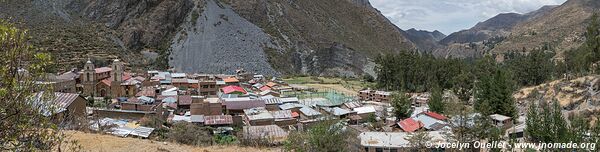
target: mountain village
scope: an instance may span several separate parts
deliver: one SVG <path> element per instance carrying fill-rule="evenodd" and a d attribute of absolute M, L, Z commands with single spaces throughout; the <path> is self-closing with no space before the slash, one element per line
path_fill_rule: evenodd
<path fill-rule="evenodd" d="M 35 82 L 40 85 L 47 85 L 55 91 L 55 98 L 50 102 L 58 106 L 57 110 L 50 111 L 47 116 L 57 121 L 74 122 L 76 118 L 90 121 L 88 128 L 124 138 L 148 138 L 153 136 L 155 127 L 139 125 L 141 120 L 151 118 L 161 119 L 169 123 L 192 123 L 196 125 L 217 128 L 212 134 L 238 135 L 240 139 L 253 140 L 266 140 L 271 145 L 281 145 L 291 130 L 300 130 L 308 128 L 313 124 L 326 120 L 337 120 L 356 135 L 356 151 L 401 151 L 415 145 L 407 139 L 415 132 L 426 132 L 431 138 L 428 142 L 438 146 L 453 143 L 451 129 L 460 125 L 473 125 L 474 116 L 468 117 L 467 124 L 462 124 L 459 119 L 463 117 L 446 116 L 428 110 L 429 93 L 409 94 L 413 111 L 409 119 L 398 120 L 390 113 L 394 110 L 390 105 L 391 92 L 366 88 L 351 96 L 332 90 L 321 90 L 297 84 L 289 84 L 279 78 L 266 76 L 247 72 L 242 69 L 236 70 L 234 75 L 218 74 L 196 74 L 159 71 L 147 71 L 143 73 L 132 73 L 125 70 L 124 63 L 115 59 L 109 67 L 97 67 L 88 60 L 82 70 L 74 70 L 57 75 L 52 75 L 45 81 Z M 523 137 L 524 117 L 516 118 L 495 114 L 489 116 L 495 126 L 508 131 L 503 135 L 507 140 L 509 135 L 519 138 Z M 382 126 L 374 126 L 373 122 L 381 122 Z"/>

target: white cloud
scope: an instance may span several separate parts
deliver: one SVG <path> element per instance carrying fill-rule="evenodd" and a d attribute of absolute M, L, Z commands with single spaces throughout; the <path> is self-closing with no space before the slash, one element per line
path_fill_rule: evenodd
<path fill-rule="evenodd" d="M 536 10 L 545 5 L 558 5 L 563 3 L 567 0 L 370 0 L 371 4 L 378 9 L 396 25 L 405 30 L 411 28 L 421 29 L 433 31 L 438 30 L 446 34 L 469 28 L 479 22 L 490 18 L 500 13 L 514 12 L 517 13 L 526 13 Z"/>

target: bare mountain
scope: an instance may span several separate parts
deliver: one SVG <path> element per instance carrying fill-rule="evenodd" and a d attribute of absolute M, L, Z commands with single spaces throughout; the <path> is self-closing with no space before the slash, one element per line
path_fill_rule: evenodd
<path fill-rule="evenodd" d="M 504 40 L 496 45 L 492 50 L 493 53 L 500 53 L 512 50 L 530 50 L 534 48 L 539 48 L 546 45 L 555 49 L 558 51 L 558 57 L 560 57 L 561 53 L 567 50 L 579 47 L 584 41 L 584 33 L 590 18 L 600 7 L 600 1 L 594 0 L 568 0 L 568 1 L 544 14 L 517 25 L 511 30 L 511 34 Z"/>
<path fill-rule="evenodd" d="M 439 44 L 439 41 L 445 38 L 447 36 L 442 33 L 436 30 L 432 32 L 427 31 L 423 30 L 417 30 L 413 28 L 410 29 L 405 31 L 406 33 L 406 37 L 412 41 L 421 50 L 425 51 L 429 51 L 437 49 L 441 47 L 443 46 Z"/>
<path fill-rule="evenodd" d="M 545 6 L 533 12 L 524 14 L 512 13 L 506 13 L 500 14 L 480 23 L 469 29 L 453 33 L 449 35 L 439 42 L 446 46 L 435 51 L 437 55 L 448 57 L 476 57 L 481 55 L 494 48 L 496 44 L 502 42 L 506 36 L 511 35 L 513 28 L 522 23 L 527 22 L 546 15 L 558 6 Z"/>
<path fill-rule="evenodd" d="M 80 66 L 81 61 L 90 58 L 104 59 L 121 58 L 136 67 L 169 67 L 177 71 L 188 72 L 226 73 L 242 67 L 248 71 L 274 75 L 285 74 L 339 75 L 348 76 L 358 76 L 372 67 L 369 58 L 382 53 L 394 53 L 418 48 L 405 35 L 405 33 L 390 22 L 366 0 L 330 0 L 326 1 L 306 0 L 300 1 L 278 0 L 96 0 L 65 0 L 47 1 L 39 0 L 25 1 L 9 0 L 0 6 L 0 17 L 18 22 L 32 31 L 33 43 L 44 50 L 55 54 L 58 63 L 63 64 L 62 68 Z"/>

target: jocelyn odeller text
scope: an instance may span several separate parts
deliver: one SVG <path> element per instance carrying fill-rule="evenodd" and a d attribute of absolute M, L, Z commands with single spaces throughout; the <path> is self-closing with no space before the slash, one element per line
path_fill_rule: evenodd
<path fill-rule="evenodd" d="M 536 150 L 551 149 L 583 149 L 592 150 L 592 151 L 596 150 L 596 143 L 571 143 L 573 142 L 565 143 L 515 143 L 511 144 L 507 142 L 502 141 L 482 142 L 476 141 L 471 143 L 451 142 L 447 142 L 427 143 L 425 148 L 444 149 L 459 149 L 459 150 L 476 148 L 474 149 L 532 149 Z"/>

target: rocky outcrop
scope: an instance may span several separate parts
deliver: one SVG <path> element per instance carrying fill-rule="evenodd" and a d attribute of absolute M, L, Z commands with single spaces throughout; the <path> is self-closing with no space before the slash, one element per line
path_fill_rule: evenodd
<path fill-rule="evenodd" d="M 109 28 L 122 32 L 120 36 L 126 47 L 132 50 L 139 50 L 143 48 L 159 48 L 170 40 L 193 6 L 193 2 L 190 0 L 104 0 L 91 0 L 89 1 L 77 1 L 71 4 L 71 9 L 88 18 L 104 24 Z"/>

